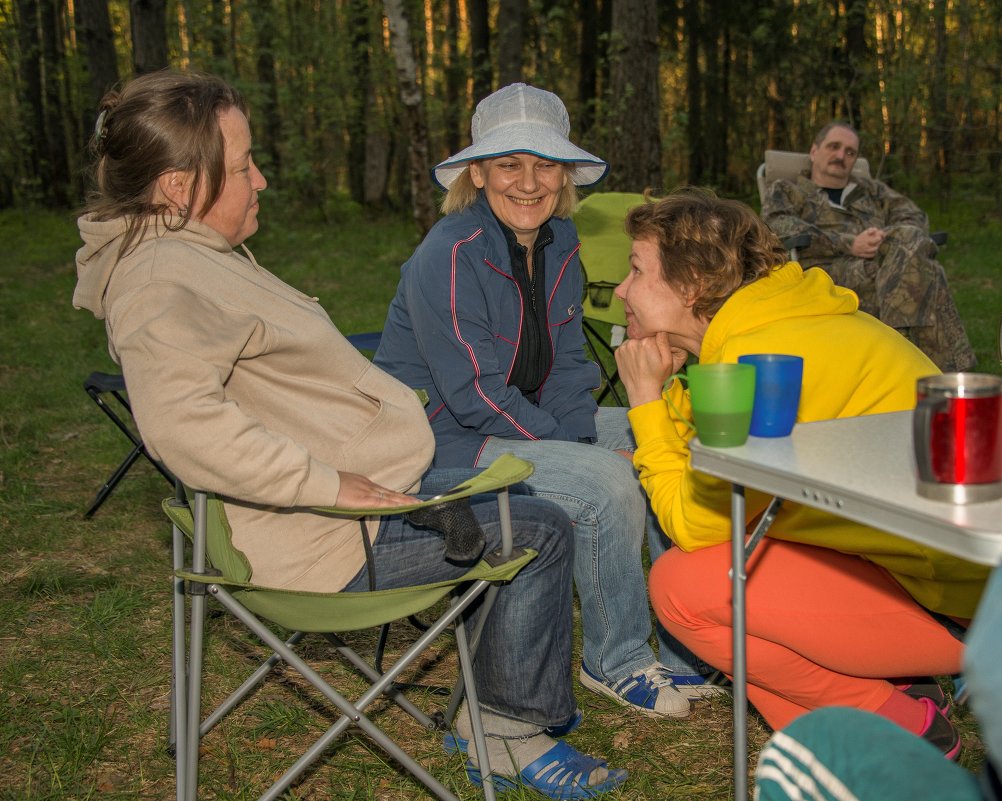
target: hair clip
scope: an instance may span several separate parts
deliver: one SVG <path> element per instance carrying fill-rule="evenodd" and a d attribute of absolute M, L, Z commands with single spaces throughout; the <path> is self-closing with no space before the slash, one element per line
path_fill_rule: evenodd
<path fill-rule="evenodd" d="M 108 108 L 101 111 L 96 120 L 94 130 L 94 135 L 97 140 L 101 141 L 106 137 L 107 131 L 105 125 L 108 112 Z"/>

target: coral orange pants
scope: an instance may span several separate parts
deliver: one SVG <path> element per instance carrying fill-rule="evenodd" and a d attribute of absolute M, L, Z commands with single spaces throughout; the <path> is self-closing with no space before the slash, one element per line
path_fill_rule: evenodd
<path fill-rule="evenodd" d="M 882 568 L 863 559 L 824 548 L 764 538 L 750 560 L 746 588 L 748 697 L 773 728 L 779 729 L 810 709 L 840 704 L 873 712 L 891 697 L 893 686 L 887 679 L 959 673 L 963 646 Z M 732 670 L 731 546 L 728 542 L 689 553 L 674 547 L 657 560 L 650 573 L 649 585 L 653 608 L 664 627 L 700 657 L 730 675 Z"/>

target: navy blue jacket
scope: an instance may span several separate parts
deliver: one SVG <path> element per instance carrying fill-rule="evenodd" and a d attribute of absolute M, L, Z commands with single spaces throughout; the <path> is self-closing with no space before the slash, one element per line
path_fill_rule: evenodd
<path fill-rule="evenodd" d="M 554 241 L 545 247 L 547 326 L 553 357 L 551 368 L 539 390 L 535 404 L 526 399 L 518 388 L 506 384 L 517 350 L 525 301 L 513 276 L 506 239 L 483 194 L 469 209 L 440 219 L 401 270 L 401 280 L 389 309 L 375 363 L 409 386 L 429 392 L 427 412 L 436 440 L 435 466 L 474 466 L 486 438 L 577 440 L 596 437 L 594 389 L 598 386 L 598 367 L 585 356 L 581 306 L 583 282 L 578 253 L 580 244 L 572 221 L 555 217 L 549 221 Z"/>

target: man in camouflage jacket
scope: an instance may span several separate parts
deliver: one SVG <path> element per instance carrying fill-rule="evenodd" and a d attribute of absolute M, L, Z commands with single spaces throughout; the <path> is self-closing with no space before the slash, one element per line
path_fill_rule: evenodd
<path fill-rule="evenodd" d="M 809 233 L 811 243 L 798 254 L 804 266 L 819 266 L 827 270 L 835 282 L 856 291 L 862 310 L 875 316 L 910 339 L 945 372 L 973 369 L 976 360 L 948 286 L 945 271 L 935 257 L 937 248 L 929 236 L 927 216 L 915 204 L 880 181 L 850 175 L 859 151 L 859 135 L 848 124 L 837 122 L 826 125 L 818 134 L 810 150 L 811 170 L 794 179 L 773 181 L 763 202 L 762 217 L 781 238 Z"/>

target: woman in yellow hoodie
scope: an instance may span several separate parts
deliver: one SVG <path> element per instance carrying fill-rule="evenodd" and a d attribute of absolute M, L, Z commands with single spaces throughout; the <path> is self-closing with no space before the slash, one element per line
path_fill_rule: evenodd
<path fill-rule="evenodd" d="M 916 378 L 938 372 L 931 360 L 897 333 L 859 309 L 855 293 L 835 285 L 825 272 L 788 262 L 779 240 L 746 205 L 691 188 L 630 211 L 625 227 L 633 240 L 630 274 L 615 292 L 625 302 L 629 339 L 617 350 L 617 362 L 629 395 L 629 416 L 638 445 L 634 461 L 662 527 L 675 546 L 655 563 L 648 582 L 655 611 L 667 629 L 700 657 L 726 672 L 732 665 L 729 567 L 730 511 L 729 485 L 689 467 L 690 426 L 671 412 L 671 405 L 691 418 L 689 394 L 677 381 L 664 385 L 692 353 L 701 364 L 730 362 L 747 353 L 789 353 L 805 359 L 798 423 L 910 409 L 914 406 Z M 778 729 L 809 709 L 839 704 L 877 712 L 935 743 L 951 758 L 959 752 L 959 738 L 947 718 L 949 702 L 931 676 L 959 672 L 963 645 L 949 630 L 956 621 L 963 625 L 973 616 L 988 570 L 884 532 L 789 502 L 784 506 L 752 561 L 747 585 L 749 697 L 771 726 Z M 749 491 L 746 504 L 749 523 L 763 511 L 769 498 Z"/>

